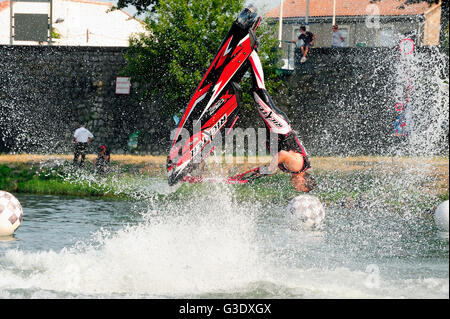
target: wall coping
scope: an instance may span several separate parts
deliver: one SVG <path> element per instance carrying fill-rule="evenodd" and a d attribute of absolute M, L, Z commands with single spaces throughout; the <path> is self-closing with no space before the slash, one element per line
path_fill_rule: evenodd
<path fill-rule="evenodd" d="M 114 47 L 86 46 L 59 46 L 37 45 L 0 45 L 0 50 L 20 51 L 39 52 L 99 52 L 123 52 L 127 51 L 128 47 Z"/>

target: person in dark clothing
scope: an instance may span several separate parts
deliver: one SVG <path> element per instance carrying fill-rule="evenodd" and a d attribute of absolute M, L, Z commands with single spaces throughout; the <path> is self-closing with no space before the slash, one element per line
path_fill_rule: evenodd
<path fill-rule="evenodd" d="M 300 48 L 302 57 L 300 61 L 302 63 L 306 62 L 306 57 L 308 53 L 310 47 L 313 46 L 316 39 L 316 35 L 309 31 L 306 31 L 306 27 L 301 25 L 300 30 L 300 34 L 298 38 L 298 44 Z"/>
<path fill-rule="evenodd" d="M 95 168 L 97 172 L 102 173 L 107 173 L 109 169 L 110 159 L 110 152 L 106 147 L 105 145 L 100 145 L 99 148 L 98 154 L 95 163 Z"/>

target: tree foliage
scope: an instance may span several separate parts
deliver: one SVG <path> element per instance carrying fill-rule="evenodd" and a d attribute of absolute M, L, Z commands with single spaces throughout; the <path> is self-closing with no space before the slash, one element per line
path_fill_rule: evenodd
<path fill-rule="evenodd" d="M 123 9 L 128 7 L 129 6 L 133 6 L 137 9 L 137 14 L 140 14 L 145 12 L 148 10 L 153 11 L 155 10 L 155 6 L 158 4 L 159 0 L 118 0 L 116 8 L 119 9 Z"/>
<path fill-rule="evenodd" d="M 198 0 L 194 1 L 176 0 L 160 0 L 156 7 L 157 13 L 147 15 L 145 20 L 149 33 L 141 35 L 130 40 L 130 46 L 125 56 L 127 63 L 124 73 L 132 77 L 133 83 L 139 83 L 139 93 L 147 100 L 155 102 L 164 114 L 172 114 L 185 107 L 213 59 L 222 40 L 225 36 L 235 18 L 242 8 L 244 0 Z M 261 37 L 261 46 L 260 55 L 266 75 L 269 92 L 277 86 L 278 82 L 275 71 L 274 63 L 277 53 L 270 50 L 276 45 L 276 39 L 270 31 L 270 27 L 265 25 L 257 32 Z"/>

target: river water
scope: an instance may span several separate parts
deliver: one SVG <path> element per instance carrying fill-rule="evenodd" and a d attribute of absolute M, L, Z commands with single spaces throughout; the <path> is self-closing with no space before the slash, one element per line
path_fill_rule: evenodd
<path fill-rule="evenodd" d="M 435 227 L 433 219 L 407 214 L 327 208 L 323 229 L 315 232 L 294 230 L 290 226 L 285 207 L 248 202 L 244 203 L 234 200 L 232 192 L 224 186 L 212 186 L 207 194 L 199 194 L 191 201 L 138 200 L 126 201 L 49 196 L 17 195 L 24 209 L 23 223 L 13 237 L 0 239 L 0 298 L 449 298 L 449 263 L 448 234 L 443 234 Z"/>

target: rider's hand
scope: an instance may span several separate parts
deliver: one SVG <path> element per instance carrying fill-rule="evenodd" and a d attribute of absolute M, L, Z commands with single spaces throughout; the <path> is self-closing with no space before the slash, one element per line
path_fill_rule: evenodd
<path fill-rule="evenodd" d="M 258 170 L 261 175 L 268 175 L 272 173 L 269 171 L 269 167 L 267 166 L 263 166 L 258 169 L 260 170 Z"/>

